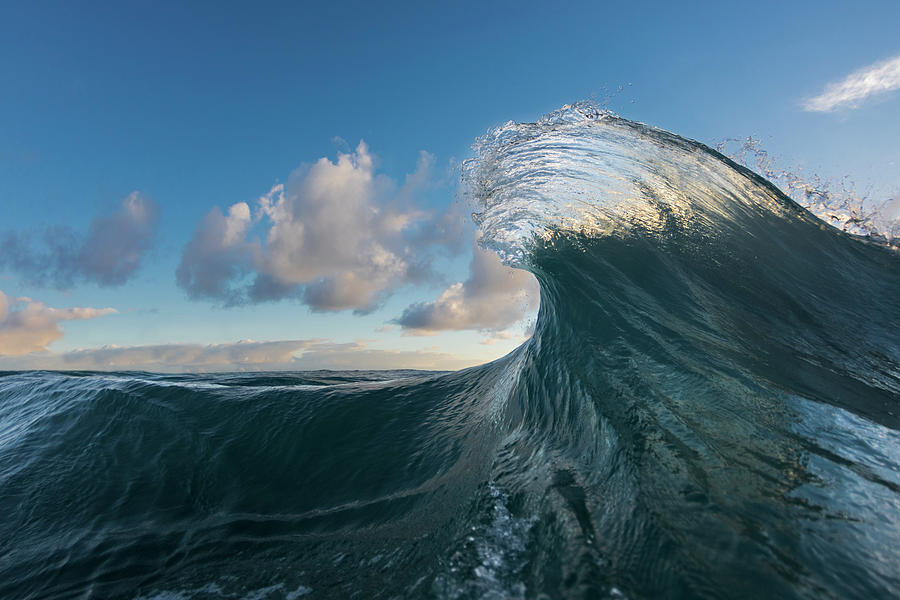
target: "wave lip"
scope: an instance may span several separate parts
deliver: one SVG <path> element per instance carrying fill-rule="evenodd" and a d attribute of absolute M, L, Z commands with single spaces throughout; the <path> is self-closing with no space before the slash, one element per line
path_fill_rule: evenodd
<path fill-rule="evenodd" d="M 534 123 L 509 122 L 487 133 L 474 144 L 475 157 L 463 163 L 463 178 L 468 195 L 476 210 L 474 217 L 484 234 L 481 243 L 499 253 L 508 264 L 519 264 L 528 253 L 528 245 L 534 240 L 546 240 L 560 232 L 581 233 L 592 237 L 640 235 L 664 236 L 679 231 L 713 239 L 723 227 L 747 227 L 750 220 L 774 216 L 816 222 L 813 216 L 759 176 L 704 145 L 650 126 L 624 119 L 587 101 L 568 105 Z M 832 211 L 823 217 L 833 222 Z"/>

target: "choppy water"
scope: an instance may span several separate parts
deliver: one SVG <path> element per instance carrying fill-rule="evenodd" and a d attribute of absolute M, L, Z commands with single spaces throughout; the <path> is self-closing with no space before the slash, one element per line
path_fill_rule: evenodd
<path fill-rule="evenodd" d="M 541 281 L 541 307 L 533 337 L 510 355 L 489 364 L 453 373 L 369 372 L 165 376 L 143 373 L 3 373 L 0 381 L 0 598 L 759 598 L 897 598 L 900 581 L 900 259 L 896 250 L 830 228 L 761 179 L 698 143 L 578 105 L 531 124 L 507 124 L 482 138 L 465 170 L 485 244 Z"/>

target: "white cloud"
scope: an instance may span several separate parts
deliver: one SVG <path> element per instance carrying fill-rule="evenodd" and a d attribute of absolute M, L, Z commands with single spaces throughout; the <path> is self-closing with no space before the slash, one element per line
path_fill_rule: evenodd
<path fill-rule="evenodd" d="M 45 229 L 42 235 L 7 232 L 0 237 L 0 266 L 17 272 L 30 282 L 42 285 L 52 285 L 60 289 L 70 287 L 80 279 L 104 286 L 117 286 L 123 284 L 134 275 L 152 244 L 159 213 L 158 205 L 138 192 L 133 192 L 120 201 L 112 213 L 96 216 L 91 222 L 86 235 L 80 235 L 70 228 L 58 226 Z"/>
<path fill-rule="evenodd" d="M 806 111 L 827 112 L 843 107 L 856 108 L 865 99 L 871 96 L 900 89 L 900 56 L 898 56 L 860 69 L 852 73 L 844 79 L 827 85 L 823 93 L 806 101 L 803 106 Z"/>
<path fill-rule="evenodd" d="M 336 343 L 330 341 L 313 339 L 258 342 L 252 341 L 210 345 L 188 344 L 173 344 L 121 347 L 112 346 L 61 353 L 42 353 L 13 358 L 0 358 L 0 369 L 105 370 L 142 370 L 164 372 L 301 370 L 330 369 L 343 370 L 400 369 L 451 370 L 474 365 L 473 361 L 461 359 L 452 355 L 431 350 L 411 351 L 387 350 L 369 347 L 366 342 Z"/>
<path fill-rule="evenodd" d="M 42 303 L 24 297 L 12 298 L 0 291 L 0 356 L 18 356 L 36 352 L 45 351 L 50 343 L 63 337 L 63 332 L 59 322 L 67 320 L 85 320 L 116 312 L 113 308 L 98 309 L 92 308 L 69 308 L 59 309 L 48 307 Z"/>
<path fill-rule="evenodd" d="M 396 322 L 405 329 L 413 333 L 428 334 L 443 330 L 479 330 L 497 332 L 508 328 L 521 321 L 536 308 L 539 298 L 539 287 L 533 275 L 525 271 L 504 266 L 497 255 L 476 245 L 473 249 L 469 278 L 464 282 L 457 282 L 449 287 L 433 302 L 416 303 L 406 308 Z"/>
<path fill-rule="evenodd" d="M 250 207 L 244 202 L 231 205 L 227 215 L 223 215 L 217 207 L 212 209 L 204 218 L 193 238 L 184 248 L 181 261 L 176 273 L 177 282 L 193 297 L 213 297 L 232 301 L 236 293 L 229 284 L 232 280 L 239 278 L 251 268 L 253 255 L 258 252 L 256 244 L 246 241 L 247 232 L 251 224 Z"/>
<path fill-rule="evenodd" d="M 246 203 L 233 204 L 226 217 L 214 208 L 199 226 L 194 238 L 186 245 L 177 274 L 178 282 L 192 298 L 210 298 L 232 303 L 267 301 L 292 296 L 300 299 L 315 310 L 371 310 L 396 287 L 422 278 L 429 272 L 426 248 L 458 245 L 461 219 L 439 218 L 413 207 L 413 200 L 427 188 L 433 161 L 432 155 L 422 152 L 416 169 L 401 186 L 376 172 L 374 158 L 362 141 L 353 153 L 340 153 L 335 163 L 325 158 L 295 172 L 286 184 L 278 184 L 257 201 L 253 218 Z M 250 240 L 250 230 L 255 223 L 264 224 L 264 240 Z"/>

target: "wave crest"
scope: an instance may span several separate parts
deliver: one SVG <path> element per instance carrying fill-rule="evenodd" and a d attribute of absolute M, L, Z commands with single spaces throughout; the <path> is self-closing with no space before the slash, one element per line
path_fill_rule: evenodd
<path fill-rule="evenodd" d="M 580 233 L 592 237 L 646 235 L 662 238 L 676 233 L 714 240 L 724 229 L 753 229 L 772 217 L 797 219 L 819 225 L 818 220 L 770 182 L 705 145 L 638 122 L 627 120 L 588 101 L 567 105 L 534 123 L 508 122 L 475 141 L 475 156 L 463 164 L 463 183 L 476 212 L 473 217 L 483 232 L 481 244 L 497 252 L 508 265 L 521 265 L 534 240 L 547 240 L 559 233 Z M 831 224 L 833 210 L 820 217 Z"/>

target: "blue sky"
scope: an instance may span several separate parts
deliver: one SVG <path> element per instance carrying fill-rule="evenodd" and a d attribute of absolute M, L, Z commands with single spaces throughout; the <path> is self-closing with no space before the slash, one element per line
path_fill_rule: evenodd
<path fill-rule="evenodd" d="M 609 105 L 620 114 L 708 143 L 731 137 L 757 136 L 779 164 L 834 179 L 847 175 L 875 197 L 891 197 L 900 187 L 900 93 L 887 89 L 854 97 L 847 76 L 900 56 L 898 2 L 616 3 L 367 3 L 303 6 L 296 3 L 2 3 L 0 25 L 0 242 L 0 293 L 0 367 L 190 368 L 457 367 L 502 355 L 521 341 L 536 300 L 527 276 L 507 274 L 483 256 L 472 260 L 472 226 L 457 221 L 468 212 L 457 200 L 454 164 L 468 155 L 473 139 L 506 120 L 531 121 L 565 104 L 625 86 Z M 299 247 L 251 246 L 274 232 L 305 240 Z M 421 235 L 390 229 L 389 220 L 364 217 L 374 210 L 417 226 Z M 223 245 L 226 224 L 247 226 L 237 245 Z M 175 277 L 189 253 L 185 271 L 210 283 L 205 289 Z M 243 269 L 243 278 L 208 280 L 218 268 Z M 260 273 L 287 285 L 261 292 Z M 111 254 L 129 256 L 109 265 L 97 257 Z M 209 214 L 217 209 L 223 218 L 216 230 Z M 452 301 L 465 306 L 451 315 L 444 310 Z M 386 258 L 375 266 L 369 257 L 383 250 Z M 242 353 L 224 355 L 243 339 Z M 357 250 L 341 258 L 343 243 Z M 809 99 L 825 98 L 814 111 Z M 272 209 L 263 215 L 261 196 Z"/>

